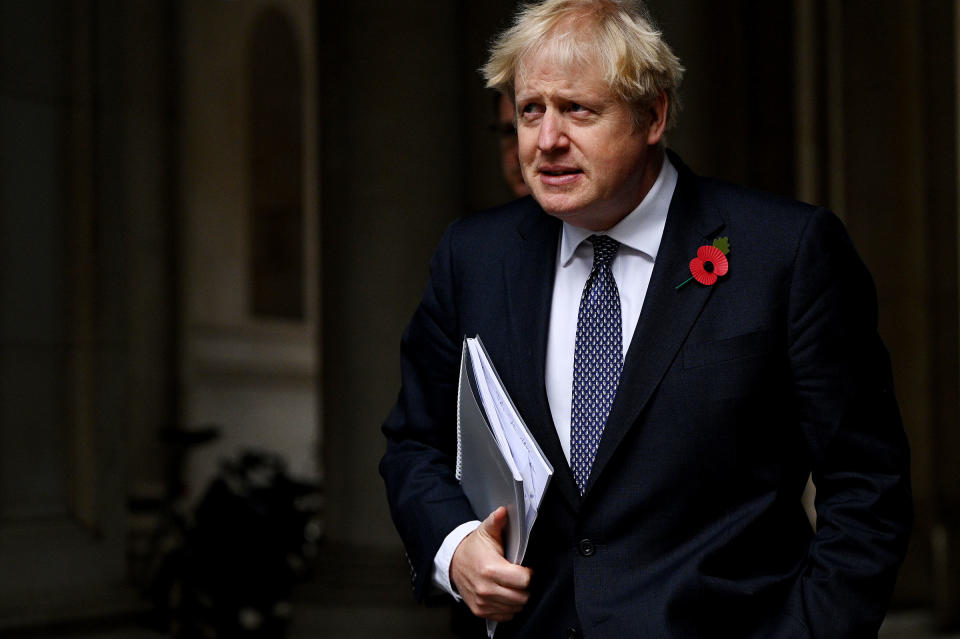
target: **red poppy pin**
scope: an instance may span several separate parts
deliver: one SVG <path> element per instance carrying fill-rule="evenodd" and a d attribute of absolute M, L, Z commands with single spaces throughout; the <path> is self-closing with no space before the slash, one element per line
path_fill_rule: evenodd
<path fill-rule="evenodd" d="M 727 237 L 718 237 L 712 244 L 699 247 L 696 257 L 689 262 L 691 277 L 675 287 L 678 290 L 693 279 L 704 285 L 710 286 L 716 283 L 719 277 L 724 276 L 729 270 L 729 263 L 726 257 L 730 250 L 730 245 Z"/>

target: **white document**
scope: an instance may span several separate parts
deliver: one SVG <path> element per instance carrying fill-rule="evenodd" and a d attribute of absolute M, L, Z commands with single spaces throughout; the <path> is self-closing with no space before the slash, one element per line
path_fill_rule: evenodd
<path fill-rule="evenodd" d="M 554 470 L 517 411 L 478 336 L 464 339 L 458 393 L 457 436 L 457 476 L 477 517 L 482 520 L 500 506 L 506 506 L 508 519 L 503 541 L 505 556 L 512 563 L 521 563 L 541 503 Z M 493 635 L 497 623 L 487 620 L 488 637 Z"/>
<path fill-rule="evenodd" d="M 491 422 L 497 422 L 498 438 L 502 435 L 510 454 L 508 458 L 515 476 L 519 474 L 521 479 L 526 508 L 524 512 L 526 528 L 528 535 L 536 518 L 539 506 L 553 472 L 552 468 L 516 410 L 488 356 L 478 337 L 467 340 L 476 376 L 485 378 L 486 384 L 480 386 L 484 408 L 494 406 L 494 411 L 486 410 Z M 517 563 L 521 562 L 525 551 L 525 542 L 520 550 Z"/>

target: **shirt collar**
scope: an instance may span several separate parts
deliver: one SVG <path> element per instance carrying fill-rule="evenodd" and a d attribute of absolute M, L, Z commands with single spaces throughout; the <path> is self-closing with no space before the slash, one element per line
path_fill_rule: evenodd
<path fill-rule="evenodd" d="M 647 255 L 651 260 L 655 260 L 664 229 L 669 207 L 678 179 L 677 171 L 665 153 L 663 162 L 659 175 L 651 188 L 637 207 L 613 227 L 604 233 L 626 246 Z M 560 264 L 565 267 L 570 263 L 578 246 L 594 232 L 563 222 L 561 239 L 560 256 Z"/>

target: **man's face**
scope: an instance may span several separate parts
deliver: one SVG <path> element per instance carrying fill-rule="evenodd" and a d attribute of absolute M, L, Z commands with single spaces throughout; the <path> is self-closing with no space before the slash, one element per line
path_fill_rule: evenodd
<path fill-rule="evenodd" d="M 525 60 L 525 72 L 516 78 L 517 121 L 520 162 L 525 180 L 536 199 L 546 212 L 576 226 L 596 231 L 609 229 L 636 207 L 653 184 L 659 172 L 661 155 L 653 146 L 661 139 L 663 127 L 656 124 L 641 128 L 635 126 L 630 107 L 610 92 L 597 65 L 590 64 L 574 69 L 559 68 L 549 54 L 539 53 Z"/>

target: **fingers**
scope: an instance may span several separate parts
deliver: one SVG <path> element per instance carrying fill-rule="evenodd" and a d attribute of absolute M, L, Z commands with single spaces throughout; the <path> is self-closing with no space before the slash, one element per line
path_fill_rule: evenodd
<path fill-rule="evenodd" d="M 474 615 L 498 621 L 507 621 L 521 611 L 529 598 L 529 594 L 525 591 L 494 585 L 489 582 L 479 584 L 471 593 L 471 597 L 463 596 Z"/>
<path fill-rule="evenodd" d="M 532 571 L 528 568 L 510 563 L 503 556 L 501 536 L 508 517 L 505 508 L 498 508 L 472 533 L 467 535 L 455 551 L 451 562 L 450 577 L 474 615 L 498 621 L 509 620 L 522 609 L 529 597 L 528 592 Z"/>
<path fill-rule="evenodd" d="M 495 559 L 491 559 L 488 563 L 481 564 L 478 569 L 479 576 L 485 581 L 489 581 L 510 590 L 517 591 L 526 591 L 529 587 L 532 575 L 532 569 L 511 563 L 499 555 Z"/>
<path fill-rule="evenodd" d="M 499 557 L 499 561 L 506 565 L 492 564 L 480 568 L 475 573 L 467 569 L 460 575 L 457 584 L 465 601 L 475 615 L 499 621 L 508 620 L 520 611 L 529 599 L 529 594 L 525 587 L 529 584 L 529 569 L 514 565 Z M 521 587 L 509 585 L 518 583 L 525 585 Z"/>

